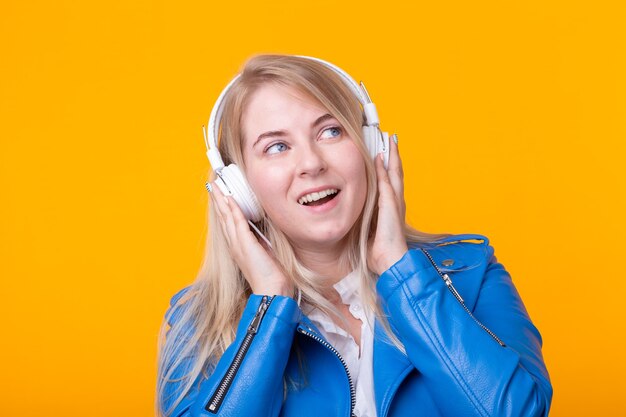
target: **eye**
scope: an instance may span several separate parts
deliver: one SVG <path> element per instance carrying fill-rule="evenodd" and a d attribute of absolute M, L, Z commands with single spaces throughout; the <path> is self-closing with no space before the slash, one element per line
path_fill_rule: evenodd
<path fill-rule="evenodd" d="M 322 131 L 322 138 L 326 139 L 340 136 L 342 132 L 342 128 L 337 126 L 333 126 L 328 128 L 327 128 Z"/>
<path fill-rule="evenodd" d="M 287 150 L 287 145 L 282 142 L 277 142 L 273 144 L 272 144 L 265 149 L 263 153 L 270 154 L 274 154 L 282 152 L 286 150 Z"/>

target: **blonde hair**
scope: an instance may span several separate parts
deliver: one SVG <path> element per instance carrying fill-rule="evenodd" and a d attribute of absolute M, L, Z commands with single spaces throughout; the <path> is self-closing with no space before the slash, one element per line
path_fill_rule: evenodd
<path fill-rule="evenodd" d="M 174 301 L 161 328 L 159 343 L 159 355 L 156 404 L 158 415 L 168 416 L 194 385 L 209 374 L 227 347 L 234 341 L 237 325 L 251 291 L 247 282 L 234 260 L 229 257 L 225 237 L 218 226 L 212 202 L 209 208 L 209 227 L 204 260 L 194 283 L 184 296 Z M 251 96 L 262 85 L 273 83 L 294 88 L 322 105 L 342 126 L 355 142 L 365 161 L 367 181 L 367 195 L 363 210 L 346 237 L 347 247 L 340 262 L 361 277 L 361 292 L 364 302 L 374 311 L 395 343 L 400 344 L 391 332 L 376 300 L 375 284 L 377 276 L 367 268 L 367 243 L 374 230 L 377 216 L 377 185 L 375 169 L 364 144 L 362 129 L 364 118 L 360 103 L 338 74 L 321 63 L 305 58 L 286 55 L 258 55 L 246 61 L 242 72 L 225 97 L 219 145 L 219 150 L 225 163 L 235 163 L 245 171 L 242 147 L 242 115 Z M 337 310 L 323 297 L 320 276 L 300 262 L 288 238 L 265 216 L 257 225 L 270 240 L 276 258 L 297 289 L 301 291 L 303 301 L 329 314 Z M 432 242 L 450 235 L 423 233 L 406 224 L 405 235 L 408 242 Z M 177 382 L 175 392 L 170 388 Z"/>

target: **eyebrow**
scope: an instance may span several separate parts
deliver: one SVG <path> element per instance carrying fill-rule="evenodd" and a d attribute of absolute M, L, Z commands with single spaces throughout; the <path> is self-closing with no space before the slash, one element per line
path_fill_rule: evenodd
<path fill-rule="evenodd" d="M 258 136 L 258 137 L 252 146 L 254 148 L 257 144 L 259 142 L 263 139 L 270 137 L 283 137 L 288 134 L 283 130 L 277 130 L 275 131 L 271 131 L 265 132 Z M 311 125 L 311 129 L 315 128 L 318 125 L 329 119 L 333 119 L 335 117 L 330 114 L 326 113 L 315 120 Z"/>

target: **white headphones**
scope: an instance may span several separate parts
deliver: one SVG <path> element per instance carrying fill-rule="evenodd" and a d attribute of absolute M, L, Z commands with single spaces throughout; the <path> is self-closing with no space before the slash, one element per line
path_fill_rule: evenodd
<path fill-rule="evenodd" d="M 219 134 L 219 130 L 223 109 L 223 100 L 229 89 L 241 75 L 237 75 L 224 89 L 219 96 L 212 110 L 208 124 L 208 132 L 203 128 L 207 153 L 212 169 L 218 177 L 215 182 L 223 193 L 232 197 L 237 203 L 248 220 L 254 222 L 260 221 L 262 217 L 262 209 L 256 197 L 252 191 L 241 170 L 234 164 L 225 166 L 217 146 Z M 305 56 L 297 56 L 319 62 L 337 73 L 351 90 L 362 105 L 366 123 L 363 127 L 363 133 L 365 144 L 372 158 L 383 152 L 385 169 L 388 165 L 389 151 L 389 136 L 387 132 L 381 132 L 379 125 L 379 120 L 375 105 L 371 100 L 363 83 L 357 84 L 345 71 L 330 63 L 317 58 Z M 206 186 L 209 191 L 210 185 L 207 181 Z"/>

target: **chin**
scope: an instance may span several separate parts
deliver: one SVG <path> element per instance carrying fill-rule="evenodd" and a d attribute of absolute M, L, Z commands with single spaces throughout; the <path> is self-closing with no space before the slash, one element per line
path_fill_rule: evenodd
<path fill-rule="evenodd" d="M 301 236 L 295 239 L 298 245 L 303 248 L 312 247 L 325 247 L 334 246 L 343 242 L 349 234 L 350 229 L 346 229 L 344 233 L 337 228 L 332 228 L 325 231 L 316 230 L 315 232 L 306 236 Z"/>

